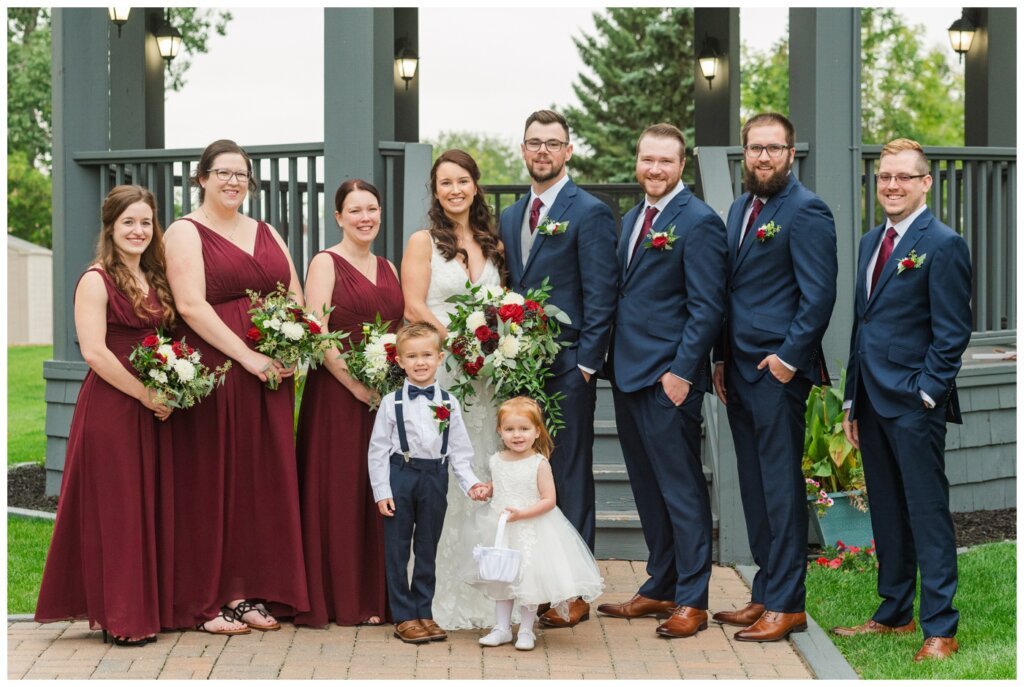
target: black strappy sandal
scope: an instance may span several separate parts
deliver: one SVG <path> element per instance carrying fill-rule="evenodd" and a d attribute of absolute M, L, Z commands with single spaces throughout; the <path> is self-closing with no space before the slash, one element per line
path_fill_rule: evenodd
<path fill-rule="evenodd" d="M 128 637 L 123 637 L 109 632 L 105 628 L 102 631 L 102 639 L 104 644 L 111 643 L 114 645 L 131 647 L 142 646 L 156 641 L 156 636 L 154 635 L 137 639 L 132 639 Z"/>
<path fill-rule="evenodd" d="M 201 632 L 220 635 L 236 635 L 249 634 L 251 631 L 247 623 L 246 627 L 233 630 L 228 629 L 220 630 L 211 630 L 206 628 L 206 623 L 215 618 L 220 617 L 227 621 L 231 622 L 237 620 L 234 616 L 234 610 L 226 606 L 222 606 L 218 615 L 206 621 L 201 622 L 196 625 L 194 629 Z"/>
<path fill-rule="evenodd" d="M 254 611 L 266 619 L 272 618 L 261 605 L 248 600 L 243 600 L 232 609 L 227 607 L 233 614 L 233 619 L 246 624 L 249 628 L 262 631 L 275 631 L 281 628 L 280 624 L 275 620 L 273 625 L 260 625 L 247 622 L 243 616 L 250 611 Z"/>

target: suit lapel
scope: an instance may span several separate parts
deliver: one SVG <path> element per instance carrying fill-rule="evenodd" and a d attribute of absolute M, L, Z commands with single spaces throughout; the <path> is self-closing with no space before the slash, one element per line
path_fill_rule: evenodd
<path fill-rule="evenodd" d="M 879 278 L 878 284 L 874 285 L 867 303 L 868 307 L 876 301 L 877 294 L 881 292 L 895 272 L 899 261 L 913 249 L 923 236 L 933 217 L 930 211 L 926 209 L 911 225 L 895 247 L 892 253 L 887 261 Z"/>
<path fill-rule="evenodd" d="M 684 188 L 668 205 L 663 212 L 658 214 L 651 228 L 651 233 L 664 231 L 675 222 L 677 217 L 692 195 L 688 189 Z M 624 282 L 628 280 L 635 271 L 649 250 L 643 243 L 629 263 L 625 273 Z M 680 234 L 681 228 L 676 227 L 676 236 Z"/>
<path fill-rule="evenodd" d="M 869 248 L 861 253 L 858 257 L 858 270 L 856 282 L 856 292 L 857 312 L 862 313 L 866 310 L 867 302 L 867 294 L 866 290 L 868 278 L 867 271 L 871 257 L 877 249 L 885 224 L 880 225 L 882 226 L 874 228 L 868 235 L 868 239 L 864 241 L 864 245 Z"/>
<path fill-rule="evenodd" d="M 742 228 L 744 212 L 740 211 L 736 219 L 727 226 L 727 235 L 729 250 L 729 257 L 735 262 L 734 258 L 737 253 L 739 238 Z M 740 196 L 741 203 L 739 207 L 745 209 L 751 200 L 751 194 L 748 192 Z"/>
<path fill-rule="evenodd" d="M 740 246 L 738 255 L 733 264 L 733 276 L 737 272 L 740 265 L 750 252 L 753 245 L 757 240 L 753 233 L 758 228 L 772 221 L 775 216 L 796 184 L 796 178 L 791 173 L 789 182 L 783 190 L 768 200 L 751 229 L 749 234 L 743 238 L 743 242 Z M 743 222 L 743 214 L 740 218 L 741 227 Z"/>
<path fill-rule="evenodd" d="M 617 255 L 620 277 L 624 280 L 626 272 L 630 238 L 638 215 L 646 203 L 642 202 L 629 210 L 623 218 L 621 226 Z"/>
<path fill-rule="evenodd" d="M 528 191 L 510 207 L 510 212 L 513 222 L 505 242 L 506 251 L 511 257 L 511 261 L 506 261 L 510 272 L 510 281 L 515 284 L 521 276 L 523 266 L 521 233 L 523 221 L 530 196 Z"/>
<path fill-rule="evenodd" d="M 572 203 L 578 189 L 570 178 L 558 194 L 549 211 L 541 219 L 545 222 L 549 220 L 560 222 Z M 522 274 L 525 276 L 535 261 L 545 241 L 548 237 L 543 234 L 538 234 L 535 238 Z"/>

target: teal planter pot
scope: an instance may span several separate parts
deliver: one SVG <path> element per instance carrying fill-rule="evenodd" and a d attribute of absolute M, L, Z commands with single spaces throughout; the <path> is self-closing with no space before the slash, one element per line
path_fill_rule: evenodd
<path fill-rule="evenodd" d="M 858 495 L 860 491 L 829 493 L 835 504 L 826 510 L 823 517 L 817 518 L 813 498 L 808 498 L 812 535 L 816 534 L 818 542 L 828 546 L 834 546 L 839 539 L 847 546 L 867 547 L 871 545 L 873 534 L 869 512 L 861 512 L 848 500 L 848 495 Z"/>

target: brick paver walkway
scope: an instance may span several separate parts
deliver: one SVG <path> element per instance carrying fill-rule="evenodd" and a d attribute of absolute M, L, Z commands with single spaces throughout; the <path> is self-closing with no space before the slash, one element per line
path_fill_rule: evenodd
<path fill-rule="evenodd" d="M 737 642 L 731 637 L 736 630 L 713 623 L 694 638 L 666 640 L 654 635 L 657 621 L 650 618 L 628 621 L 602 617 L 593 611 L 590 620 L 572 629 L 540 630 L 535 651 L 517 652 L 512 645 L 485 649 L 477 644 L 481 631 L 451 632 L 449 641 L 414 646 L 404 644 L 392 636 L 392 627 L 337 627 L 321 630 L 284 625 L 281 631 L 229 637 L 194 632 L 162 633 L 157 642 L 138 648 L 105 646 L 85 622 L 41 624 L 16 621 L 8 624 L 8 678 L 179 678 L 429 678 L 516 678 L 539 679 L 622 678 L 808 678 L 813 677 L 789 641 L 767 644 Z M 616 602 L 628 599 L 646 577 L 643 562 L 600 561 L 607 588 L 602 600 Z M 749 598 L 749 590 L 732 568 L 714 567 L 709 594 L 712 610 L 741 607 Z"/>

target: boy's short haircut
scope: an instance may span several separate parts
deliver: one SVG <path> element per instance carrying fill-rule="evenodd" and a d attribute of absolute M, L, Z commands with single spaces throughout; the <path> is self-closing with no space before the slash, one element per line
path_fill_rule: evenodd
<path fill-rule="evenodd" d="M 421 321 L 406 324 L 399 329 L 396 336 L 396 348 L 400 356 L 403 343 L 410 339 L 426 337 L 432 337 L 436 340 L 438 353 L 443 350 L 443 344 L 439 330 L 431 323 Z"/>

